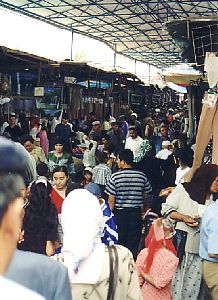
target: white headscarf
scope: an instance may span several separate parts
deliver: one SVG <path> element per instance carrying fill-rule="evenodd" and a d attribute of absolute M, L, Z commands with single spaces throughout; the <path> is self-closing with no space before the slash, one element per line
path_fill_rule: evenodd
<path fill-rule="evenodd" d="M 84 189 L 76 189 L 69 193 L 62 205 L 62 213 L 61 215 L 63 231 L 64 232 L 62 254 L 63 252 L 64 263 L 67 267 L 71 283 L 80 283 L 95 284 L 97 281 L 101 273 L 103 265 L 105 250 L 105 246 L 101 242 L 98 234 L 102 231 L 103 221 L 103 215 L 97 198 L 88 191 Z"/>

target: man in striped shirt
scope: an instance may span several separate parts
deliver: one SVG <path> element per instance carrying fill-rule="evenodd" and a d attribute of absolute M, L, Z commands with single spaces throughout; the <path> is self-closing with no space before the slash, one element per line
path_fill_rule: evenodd
<path fill-rule="evenodd" d="M 106 192 L 109 196 L 108 201 L 111 209 L 114 213 L 116 222 L 118 229 L 118 242 L 132 251 L 135 259 L 136 257 L 141 236 L 142 224 L 141 214 L 142 210 L 147 204 L 146 202 L 148 194 L 152 189 L 144 173 L 133 168 L 133 151 L 126 149 L 119 154 L 118 165 L 120 170 L 112 175 L 106 187 Z"/>

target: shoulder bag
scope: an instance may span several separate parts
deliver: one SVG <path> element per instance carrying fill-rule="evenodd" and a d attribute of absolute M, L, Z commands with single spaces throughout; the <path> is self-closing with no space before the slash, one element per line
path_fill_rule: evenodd
<path fill-rule="evenodd" d="M 108 246 L 109 258 L 109 266 L 110 270 L 109 271 L 109 286 L 108 291 L 107 300 L 114 300 L 117 285 L 118 277 L 118 254 L 116 246 L 112 245 L 113 246 Z"/>

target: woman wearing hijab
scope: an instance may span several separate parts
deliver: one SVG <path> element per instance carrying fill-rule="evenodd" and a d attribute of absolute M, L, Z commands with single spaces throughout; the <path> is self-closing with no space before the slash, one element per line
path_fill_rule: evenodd
<path fill-rule="evenodd" d="M 180 260 L 180 264 L 173 279 L 173 300 L 188 299 L 197 300 L 203 297 L 204 289 L 200 289 L 202 282 L 202 261 L 199 255 L 199 245 L 200 227 L 201 218 L 206 207 L 212 200 L 212 194 L 218 191 L 218 166 L 214 164 L 206 164 L 198 168 L 195 172 L 192 179 L 189 183 L 178 184 L 171 194 L 167 197 L 166 202 L 162 206 L 162 213 L 164 217 L 168 216 L 177 221 L 176 228 L 176 239 L 175 239 L 177 254 Z"/>
<path fill-rule="evenodd" d="M 171 285 L 172 279 L 177 267 L 179 260 L 176 255 L 176 251 L 171 239 L 172 239 L 174 232 L 174 226 L 173 222 L 169 219 L 159 218 L 154 223 L 151 228 L 147 237 L 145 243 L 146 248 L 142 250 L 139 254 L 137 258 L 136 264 L 138 272 L 143 299 L 148 300 L 146 299 L 159 300 L 157 299 L 166 300 L 171 300 Z"/>
<path fill-rule="evenodd" d="M 98 233 L 102 231 L 103 215 L 98 200 L 95 196 L 85 189 L 77 189 L 69 193 L 62 205 L 62 223 L 64 234 L 62 253 L 63 262 L 68 269 L 72 290 L 72 295 L 74 300 L 88 299 L 89 300 L 98 300 L 107 299 L 109 284 L 109 276 L 110 272 L 108 248 L 101 241 Z M 142 300 L 140 289 L 132 255 L 129 250 L 122 246 L 115 246 L 118 253 L 118 278 L 116 281 L 117 285 L 114 300 L 128 300 L 126 299 Z"/>

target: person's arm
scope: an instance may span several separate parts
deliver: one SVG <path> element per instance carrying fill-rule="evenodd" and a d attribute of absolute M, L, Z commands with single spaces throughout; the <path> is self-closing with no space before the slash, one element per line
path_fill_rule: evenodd
<path fill-rule="evenodd" d="M 208 221 L 205 226 L 205 223 L 202 224 L 202 231 L 203 231 L 207 228 L 208 235 L 207 248 L 208 256 L 211 258 L 218 258 L 218 242 L 217 238 L 218 230 L 218 220 L 216 217 L 212 216 L 211 215 L 209 221 Z M 204 216 L 203 217 L 204 219 Z"/>
<path fill-rule="evenodd" d="M 114 208 L 115 202 L 116 191 L 116 187 L 115 183 L 114 176 L 112 175 L 108 182 L 106 187 L 105 192 L 109 197 L 108 198 L 108 202 L 111 210 L 115 209 Z"/>
<path fill-rule="evenodd" d="M 191 227 L 197 227 L 199 225 L 197 221 L 193 218 L 190 216 L 183 214 L 180 213 L 176 211 L 174 211 L 169 214 L 169 215 L 171 219 L 184 222 L 187 225 Z"/>
<path fill-rule="evenodd" d="M 149 208 L 149 202 L 148 197 L 149 199 L 148 194 L 149 193 L 144 193 L 143 196 L 143 201 L 144 199 L 143 205 L 143 209 L 145 209 Z"/>
<path fill-rule="evenodd" d="M 109 195 L 108 200 L 109 205 L 111 210 L 115 209 L 114 208 L 115 200 L 115 196 L 111 195 Z"/>
<path fill-rule="evenodd" d="M 211 258 L 216 258 L 217 259 L 218 258 L 218 254 L 214 254 L 210 253 L 207 255 Z"/>

